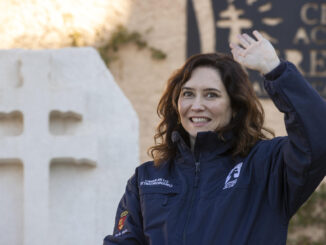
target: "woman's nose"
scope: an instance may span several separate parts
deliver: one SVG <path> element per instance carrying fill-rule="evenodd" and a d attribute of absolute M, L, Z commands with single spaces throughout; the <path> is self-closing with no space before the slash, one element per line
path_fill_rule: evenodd
<path fill-rule="evenodd" d="M 195 111 L 199 111 L 204 110 L 204 105 L 202 99 L 200 97 L 196 97 L 193 102 L 191 108 L 191 110 Z"/>

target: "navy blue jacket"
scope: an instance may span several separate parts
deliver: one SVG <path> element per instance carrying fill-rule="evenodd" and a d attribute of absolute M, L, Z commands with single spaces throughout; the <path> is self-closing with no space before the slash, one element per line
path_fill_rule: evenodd
<path fill-rule="evenodd" d="M 232 134 L 227 134 L 227 142 L 221 142 L 214 132 L 204 132 L 197 135 L 194 152 L 193 154 L 178 133 L 173 134 L 173 140 L 178 146 L 179 152 L 176 158 L 158 167 L 154 167 L 153 162 L 148 162 L 137 167 L 134 175 L 128 182 L 126 191 L 118 207 L 114 233 L 104 238 L 104 245 L 118 244 L 129 245 L 144 244 L 159 245 L 234 245 L 254 244 L 275 245 L 285 245 L 289 220 L 315 189 L 326 175 L 326 103 L 289 62 L 282 62 L 277 68 L 265 76 L 265 88 L 279 110 L 285 114 L 285 122 L 288 136 L 259 141 L 246 157 L 233 160 L 228 152 L 233 138 Z"/>

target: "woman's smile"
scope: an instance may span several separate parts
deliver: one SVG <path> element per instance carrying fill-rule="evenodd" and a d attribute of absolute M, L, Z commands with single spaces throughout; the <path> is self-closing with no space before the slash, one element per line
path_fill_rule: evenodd
<path fill-rule="evenodd" d="M 211 120 L 210 118 L 205 117 L 193 116 L 195 117 L 190 117 L 190 121 L 192 122 L 195 127 L 202 127 L 207 125 Z"/>

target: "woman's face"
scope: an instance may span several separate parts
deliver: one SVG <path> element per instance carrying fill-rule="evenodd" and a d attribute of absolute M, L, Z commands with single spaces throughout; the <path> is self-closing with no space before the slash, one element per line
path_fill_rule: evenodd
<path fill-rule="evenodd" d="M 191 141 L 195 139 L 198 132 L 209 131 L 218 131 L 218 129 L 224 127 L 230 122 L 232 114 L 230 99 L 220 76 L 219 71 L 211 67 L 196 67 L 193 71 L 189 80 L 182 86 L 178 101 L 178 110 L 183 128 L 189 133 Z"/>

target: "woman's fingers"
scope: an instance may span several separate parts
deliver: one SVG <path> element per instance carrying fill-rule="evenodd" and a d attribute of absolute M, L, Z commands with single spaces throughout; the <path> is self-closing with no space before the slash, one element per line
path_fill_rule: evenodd
<path fill-rule="evenodd" d="M 256 43 L 256 40 L 249 36 L 249 35 L 245 33 L 243 35 L 242 33 L 242 37 L 250 44 L 252 44 Z"/>
<path fill-rule="evenodd" d="M 240 63 L 242 63 L 243 59 L 243 56 L 241 56 L 233 49 L 232 48 L 231 52 L 233 56 L 234 60 Z"/>
<path fill-rule="evenodd" d="M 245 51 L 246 50 L 242 48 L 238 45 L 233 43 L 230 43 L 230 45 L 231 51 L 233 55 L 242 56 L 244 55 Z"/>
<path fill-rule="evenodd" d="M 240 35 L 239 33 L 238 38 L 238 39 L 240 43 L 244 48 L 248 48 L 250 46 L 250 42 L 244 35 Z"/>
<path fill-rule="evenodd" d="M 245 50 L 238 45 L 233 43 L 230 43 L 231 52 L 233 56 L 234 60 L 235 60 L 240 63 L 243 63 L 244 58 L 244 54 Z"/>
<path fill-rule="evenodd" d="M 241 45 L 245 48 L 249 48 L 249 47 L 257 42 L 254 38 L 250 37 L 248 34 L 244 33 L 245 34 L 238 35 L 238 38 Z M 263 37 L 260 35 L 259 33 L 260 37 Z"/>
<path fill-rule="evenodd" d="M 259 41 L 263 40 L 265 38 L 256 30 L 252 32 L 254 33 L 253 34 L 257 39 Z"/>
<path fill-rule="evenodd" d="M 262 34 L 255 30 L 252 35 L 244 34 L 238 36 L 239 44 L 230 43 L 231 52 L 232 52 L 234 59 L 244 66 L 244 67 L 258 71 L 263 74 L 267 73 L 276 67 L 280 62 L 274 48 L 268 40 L 264 38 Z"/>
<path fill-rule="evenodd" d="M 237 48 L 239 46 L 237 44 L 230 42 L 232 43 L 229 43 L 230 48 L 233 49 Z"/>

